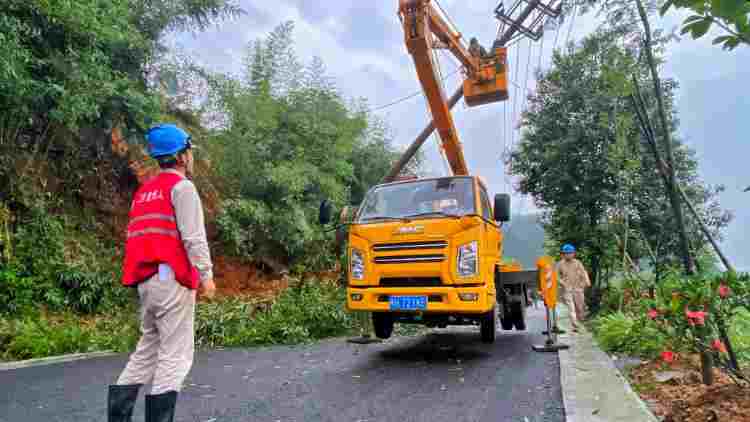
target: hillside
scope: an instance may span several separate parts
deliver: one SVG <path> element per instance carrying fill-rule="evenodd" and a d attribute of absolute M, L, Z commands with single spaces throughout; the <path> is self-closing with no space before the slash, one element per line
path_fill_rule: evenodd
<path fill-rule="evenodd" d="M 513 216 L 510 223 L 504 229 L 505 240 L 504 251 L 504 257 L 513 258 L 519 260 L 524 268 L 531 268 L 535 266 L 536 259 L 544 253 L 543 246 L 545 233 L 543 228 L 538 222 L 539 214 L 521 214 Z"/>

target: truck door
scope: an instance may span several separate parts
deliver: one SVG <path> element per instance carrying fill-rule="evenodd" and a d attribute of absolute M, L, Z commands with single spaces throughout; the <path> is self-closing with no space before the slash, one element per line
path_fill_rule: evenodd
<path fill-rule="evenodd" d="M 500 231 L 493 219 L 493 214 L 489 199 L 489 196 L 485 188 L 479 183 L 479 196 L 483 221 L 483 245 L 481 254 L 483 273 L 484 277 L 493 277 L 495 268 L 500 259 Z"/>

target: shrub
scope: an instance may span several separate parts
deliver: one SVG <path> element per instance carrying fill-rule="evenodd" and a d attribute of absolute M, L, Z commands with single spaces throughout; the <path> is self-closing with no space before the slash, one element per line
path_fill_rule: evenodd
<path fill-rule="evenodd" d="M 733 360 L 731 354 L 735 347 L 730 348 L 731 334 L 737 334 L 737 324 L 750 305 L 750 276 L 746 274 L 738 275 L 732 272 L 718 275 L 699 274 L 689 277 L 671 274 L 659 285 L 656 300 L 648 301 L 648 314 L 660 331 L 668 337 L 672 349 L 681 348 L 689 352 L 699 353 L 705 358 L 703 367 L 705 383 L 710 383 L 709 366 L 704 363 L 712 361 L 724 369 L 736 381 L 750 381 Z"/>
<path fill-rule="evenodd" d="M 135 296 L 133 292 L 119 286 L 119 265 L 113 263 L 114 250 L 106 248 L 102 241 L 96 238 L 90 229 L 77 221 L 70 221 L 50 213 L 43 201 L 32 206 L 24 216 L 14 236 L 15 249 L 14 260 L 0 271 L 0 313 L 24 313 L 41 304 L 57 313 L 68 309 L 80 313 L 91 314 L 128 304 Z"/>
<path fill-rule="evenodd" d="M 16 267 L 9 266 L 0 270 L 0 314 L 13 314 L 17 315 L 29 313 L 35 307 L 35 299 L 36 285 L 33 278 L 22 275 Z"/>
<path fill-rule="evenodd" d="M 632 356 L 651 358 L 657 356 L 664 348 L 666 338 L 648 321 L 644 318 L 635 318 L 619 312 L 601 317 L 594 322 L 594 331 L 597 339 L 602 348 L 609 352 L 617 352 Z"/>
<path fill-rule="evenodd" d="M 221 211 L 216 220 L 220 239 L 230 252 L 238 256 L 257 259 L 271 258 L 290 262 L 294 267 L 314 271 L 330 268 L 336 261 L 332 247 L 332 237 L 330 233 L 324 233 L 317 227 L 309 222 L 310 216 L 306 215 L 304 207 L 294 204 L 285 204 L 281 206 L 273 206 L 261 201 L 247 199 L 225 200 Z"/>
<path fill-rule="evenodd" d="M 739 359 L 747 364 L 750 363 L 750 310 L 742 309 L 733 318 L 731 322 L 730 336 L 731 340 Z"/>
<path fill-rule="evenodd" d="M 133 349 L 139 337 L 138 321 L 134 309 L 126 309 L 116 313 L 112 313 L 88 320 L 69 312 L 56 314 L 30 313 L 18 319 L 0 319 L 0 359 L 9 360 L 21 360 L 65 354 L 108 350 L 120 352 L 125 352 Z"/>
<path fill-rule="evenodd" d="M 229 346 L 243 346 L 273 344 L 295 344 L 333 336 L 342 335 L 351 331 L 355 324 L 353 316 L 344 309 L 345 290 L 334 283 L 326 282 L 309 282 L 300 286 L 287 289 L 270 307 L 258 310 L 258 305 L 235 299 L 198 305 L 196 325 L 196 343 L 201 346 L 215 347 L 220 345 Z"/>

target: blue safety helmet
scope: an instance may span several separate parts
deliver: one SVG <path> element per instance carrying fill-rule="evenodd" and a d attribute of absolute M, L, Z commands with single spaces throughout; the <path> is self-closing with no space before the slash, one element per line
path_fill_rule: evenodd
<path fill-rule="evenodd" d="M 574 246 L 570 244 L 564 244 L 561 248 L 561 253 L 574 253 L 576 250 Z"/>
<path fill-rule="evenodd" d="M 149 146 L 149 155 L 154 158 L 174 155 L 186 149 L 191 148 L 191 138 L 189 134 L 175 125 L 171 124 L 161 124 L 150 128 L 146 135 Z"/>

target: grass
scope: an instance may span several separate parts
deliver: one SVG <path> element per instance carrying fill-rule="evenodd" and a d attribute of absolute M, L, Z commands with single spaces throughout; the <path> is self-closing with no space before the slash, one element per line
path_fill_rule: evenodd
<path fill-rule="evenodd" d="M 84 317 L 68 312 L 51 314 L 44 312 L 33 313 L 19 318 L 0 318 L 0 360 L 21 360 L 67 354 L 109 350 L 120 352 L 129 351 L 134 347 L 139 335 L 138 324 L 134 311 L 124 311 L 93 317 Z"/>
<path fill-rule="evenodd" d="M 324 282 L 308 282 L 304 286 L 291 288 L 285 291 L 272 303 L 256 303 L 235 299 L 224 299 L 196 305 L 196 347 L 203 348 L 307 343 L 320 339 L 358 333 L 362 322 L 358 322 L 355 314 L 345 311 L 345 290 L 334 283 Z M 127 352 L 133 350 L 140 334 L 136 308 L 132 306 L 94 316 L 82 316 L 69 311 L 52 313 L 40 311 L 30 313 L 24 316 L 0 316 L 0 360 L 19 360 L 74 353 L 110 350 L 118 352 Z"/>
<path fill-rule="evenodd" d="M 306 282 L 303 286 L 286 289 L 274 302 L 251 302 L 246 299 L 230 298 L 197 304 L 196 313 L 196 347 L 203 348 L 306 344 L 326 338 L 359 334 L 364 324 L 371 324 L 369 314 L 348 312 L 345 308 L 345 289 L 331 282 Z M 69 311 L 52 313 L 39 311 L 21 317 L 0 315 L 0 361 L 19 360 L 67 354 L 109 350 L 117 352 L 128 352 L 133 350 L 141 334 L 135 305 L 92 316 L 82 316 Z M 396 324 L 393 336 L 415 336 L 427 331 L 422 325 Z"/>
<path fill-rule="evenodd" d="M 750 311 L 743 309 L 735 316 L 730 326 L 730 338 L 733 346 L 738 356 L 738 359 L 746 365 L 750 365 Z"/>

